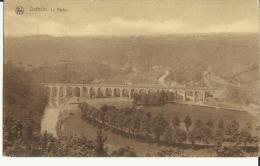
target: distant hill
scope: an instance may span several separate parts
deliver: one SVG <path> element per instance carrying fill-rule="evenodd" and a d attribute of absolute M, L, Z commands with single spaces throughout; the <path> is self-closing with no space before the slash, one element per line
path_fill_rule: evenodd
<path fill-rule="evenodd" d="M 62 37 L 40 36 L 34 36 L 14 38 L 5 38 L 4 43 L 4 49 L 5 61 L 12 60 L 23 62 L 37 66 L 44 63 L 48 63 L 53 64 L 61 61 L 78 62 L 82 63 L 93 62 L 104 62 L 122 66 L 127 63 L 135 67 L 147 67 L 155 65 L 166 66 L 171 67 L 175 74 L 173 77 L 180 75 L 189 77 L 200 71 L 204 71 L 209 65 L 217 75 L 227 76 L 232 75 L 238 72 L 259 61 L 257 36 L 254 34 L 231 34 L 205 35 L 172 35 L 160 36 L 104 37 Z"/>
<path fill-rule="evenodd" d="M 213 85 L 225 82 L 240 84 L 245 88 L 249 97 L 255 101 L 258 97 L 259 93 L 259 61 L 258 38 L 256 34 L 194 34 L 192 35 L 180 35 L 146 36 L 114 37 L 106 37 L 102 36 L 96 37 L 57 37 L 47 36 L 9 37 L 4 39 L 4 62 L 11 60 L 17 64 L 33 69 L 33 74 L 37 76 L 40 81 L 45 82 L 102 82 L 135 84 L 142 83 L 158 84 L 158 79 L 164 74 L 166 68 L 170 71 L 166 81 L 171 82 L 177 82 L 173 84 L 203 85 L 203 74 L 209 67 L 214 74 L 209 83 Z"/>

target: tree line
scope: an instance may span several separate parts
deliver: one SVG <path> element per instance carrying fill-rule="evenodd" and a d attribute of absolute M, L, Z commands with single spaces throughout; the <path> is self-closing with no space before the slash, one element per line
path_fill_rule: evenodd
<path fill-rule="evenodd" d="M 48 98 L 40 84 L 35 79 L 30 72 L 21 67 L 17 67 L 10 61 L 4 64 L 4 78 L 3 93 L 4 97 L 3 108 L 3 154 L 7 156 L 51 156 L 62 157 L 67 156 L 71 157 L 73 156 L 77 157 L 84 156 L 136 156 L 136 155 L 133 149 L 129 147 L 122 147 L 109 153 L 107 148 L 105 146 L 106 138 L 101 129 L 97 131 L 96 140 L 90 140 L 82 136 L 80 137 L 75 136 L 68 138 L 56 138 L 46 132 L 42 134 L 41 131 L 41 120 L 46 106 L 48 102 Z"/>
<path fill-rule="evenodd" d="M 44 90 L 40 85 L 24 68 L 15 66 L 12 62 L 8 61 L 4 66 L 3 97 L 4 95 L 3 110 L 3 127 L 4 135 L 3 139 L 4 145 L 3 144 L 4 152 L 15 144 L 18 147 L 25 148 L 25 151 L 28 151 L 32 148 L 33 136 L 40 133 L 41 125 L 41 120 L 46 106 L 48 102 L 47 96 L 44 94 Z"/>
<path fill-rule="evenodd" d="M 134 93 L 133 98 L 133 105 L 134 107 L 141 104 L 141 105 L 146 106 L 157 106 L 166 104 L 173 100 L 174 96 L 173 92 L 166 91 L 162 90 L 163 91 L 151 92 L 147 93 L 143 93 L 137 94 L 139 93 Z"/>
<path fill-rule="evenodd" d="M 252 136 L 252 127 L 250 123 L 247 123 L 246 127 L 241 127 L 239 123 L 235 120 L 225 124 L 221 119 L 216 123 L 210 119 L 205 122 L 199 119 L 194 120 L 188 115 L 181 121 L 177 115 L 171 121 L 163 116 L 161 113 L 154 116 L 149 112 L 135 109 L 134 107 L 130 108 L 123 108 L 119 109 L 113 106 L 109 106 L 105 105 L 99 109 L 96 108 L 85 103 L 81 103 L 79 107 L 81 111 L 81 118 L 94 125 L 107 127 L 116 133 L 131 139 L 137 139 L 138 141 L 168 145 L 180 146 L 184 146 L 188 145 L 190 147 L 196 146 L 221 147 L 224 143 L 228 143 L 229 146 L 247 146 L 252 144 L 257 145 L 259 141 L 257 136 Z M 184 123 L 185 129 L 181 128 L 181 123 Z"/>
<path fill-rule="evenodd" d="M 11 156 L 15 156 L 24 157 L 28 156 L 41 157 L 101 157 L 132 156 L 132 157 L 136 156 L 135 150 L 127 146 L 121 147 L 108 153 L 108 149 L 105 145 L 107 138 L 104 134 L 102 128 L 97 130 L 96 140 L 91 140 L 83 136 L 72 136 L 68 138 L 64 137 L 58 138 L 54 137 L 46 131 L 42 134 L 38 132 L 32 133 L 31 138 L 29 143 L 24 137 L 27 133 L 22 132 L 25 127 L 24 124 L 10 116 L 8 116 L 5 123 L 12 123 L 12 129 L 8 128 L 4 128 L 4 155 Z"/>

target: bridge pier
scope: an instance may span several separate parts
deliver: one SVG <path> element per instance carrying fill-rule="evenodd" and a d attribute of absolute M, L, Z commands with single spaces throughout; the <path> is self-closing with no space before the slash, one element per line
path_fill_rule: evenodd
<path fill-rule="evenodd" d="M 63 98 L 66 98 L 67 96 L 67 91 L 66 86 L 63 86 Z"/>
<path fill-rule="evenodd" d="M 192 91 L 193 99 L 194 104 L 196 101 L 196 91 Z"/>
<path fill-rule="evenodd" d="M 60 86 L 57 86 L 57 92 L 55 97 L 58 99 L 60 96 Z"/>
<path fill-rule="evenodd" d="M 115 97 L 115 88 L 112 88 L 111 97 Z"/>
<path fill-rule="evenodd" d="M 47 86 L 49 90 L 48 97 L 51 98 L 52 94 L 52 86 Z"/>
<path fill-rule="evenodd" d="M 83 87 L 79 87 L 80 89 L 79 94 L 80 99 L 81 98 L 83 94 Z"/>
<path fill-rule="evenodd" d="M 183 101 L 185 102 L 187 100 L 186 91 L 184 91 L 183 94 Z"/>
<path fill-rule="evenodd" d="M 202 102 L 204 103 L 206 99 L 206 91 L 203 91 L 202 94 Z"/>
<path fill-rule="evenodd" d="M 123 89 L 119 89 L 119 97 L 123 97 Z"/>
<path fill-rule="evenodd" d="M 86 88 L 87 90 L 87 96 L 86 94 L 87 98 L 90 98 L 90 88 Z"/>

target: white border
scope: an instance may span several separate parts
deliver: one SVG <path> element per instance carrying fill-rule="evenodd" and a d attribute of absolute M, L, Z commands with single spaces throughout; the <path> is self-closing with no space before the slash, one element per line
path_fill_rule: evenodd
<path fill-rule="evenodd" d="M 147 158 L 91 158 L 48 158 L 34 158 L 28 157 L 26 158 L 22 157 L 18 158 L 6 157 L 2 157 L 2 132 L 3 128 L 2 124 L 2 111 L 0 117 L 0 131 L 1 135 L 0 142 L 0 151 L 1 149 L 0 156 L 1 166 L 34 166 L 59 165 L 66 166 L 73 165 L 77 166 L 84 165 L 84 166 L 93 165 L 97 166 L 98 165 L 106 166 L 110 165 L 117 166 L 133 166 L 142 165 L 155 166 L 159 165 L 163 166 L 168 165 L 174 166 L 172 165 L 193 166 L 197 165 L 200 166 L 209 166 L 207 165 L 213 166 L 230 165 L 243 166 L 247 165 L 253 166 L 257 166 L 257 158 L 197 158 L 193 157 L 189 158 L 157 158 L 153 157 Z M 3 96 L 2 98 L 3 82 L 3 39 L 3 3 L 0 3 L 0 63 L 0 81 L 1 79 L 0 88 L 1 93 L 0 98 L 0 106 L 2 109 Z"/>

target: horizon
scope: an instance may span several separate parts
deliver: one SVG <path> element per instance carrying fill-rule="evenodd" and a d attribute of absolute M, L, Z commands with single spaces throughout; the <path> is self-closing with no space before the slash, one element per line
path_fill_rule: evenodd
<path fill-rule="evenodd" d="M 4 38 L 16 38 L 35 37 L 44 37 L 63 38 L 67 38 L 65 37 L 72 38 L 100 38 L 98 37 L 109 38 L 113 37 L 116 38 L 127 38 L 136 37 L 134 38 L 143 37 L 161 37 L 180 36 L 214 36 L 233 35 L 237 35 L 235 36 L 244 35 L 254 35 L 259 36 L 260 33 L 258 32 L 224 32 L 206 33 L 200 32 L 202 33 L 181 33 L 163 34 L 159 34 L 141 35 L 124 35 L 120 36 L 116 35 L 97 35 L 93 36 L 91 35 L 73 36 L 69 35 L 65 36 L 58 36 L 47 34 L 36 34 L 20 36 L 5 35 Z"/>

